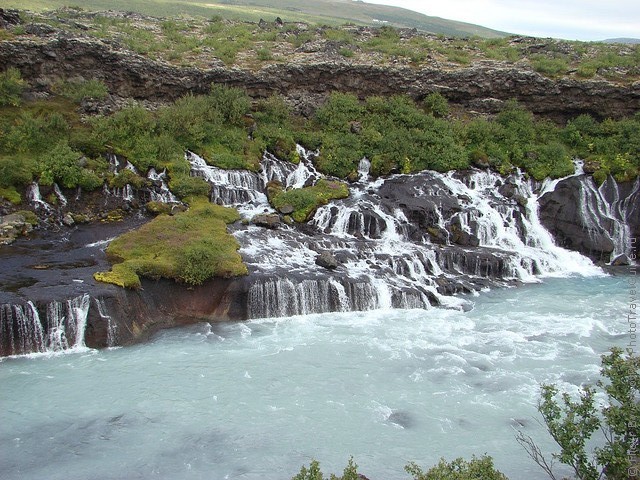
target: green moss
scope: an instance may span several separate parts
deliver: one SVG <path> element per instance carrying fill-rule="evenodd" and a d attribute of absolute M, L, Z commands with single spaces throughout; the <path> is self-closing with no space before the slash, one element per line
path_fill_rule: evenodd
<path fill-rule="evenodd" d="M 139 189 L 147 185 L 148 185 L 148 180 L 135 173 L 129 169 L 122 169 L 118 174 L 113 176 L 109 181 L 109 185 L 113 188 L 123 188 L 128 184 L 132 186 L 137 189 Z"/>
<path fill-rule="evenodd" d="M 145 207 L 150 214 L 157 215 L 164 214 L 168 215 L 172 212 L 173 205 L 163 202 L 155 201 L 151 201 L 147 203 L 146 202 Z"/>
<path fill-rule="evenodd" d="M 6 199 L 6 200 L 15 205 L 21 204 L 21 196 L 14 186 L 10 186 L 8 187 L 0 187 L 0 198 Z"/>
<path fill-rule="evenodd" d="M 28 210 L 20 210 L 15 213 L 22 215 L 27 223 L 28 223 L 34 226 L 38 224 L 38 218 L 36 214 L 32 211 Z"/>
<path fill-rule="evenodd" d="M 272 197 L 272 203 L 275 208 L 280 210 L 289 205 L 293 208 L 292 218 L 298 222 L 303 222 L 308 220 L 319 206 L 327 204 L 329 200 L 345 198 L 349 197 L 349 190 L 346 184 L 339 182 L 322 179 L 314 186 L 278 192 Z"/>
<path fill-rule="evenodd" d="M 161 215 L 136 230 L 125 234 L 112 241 L 106 252 L 109 259 L 115 264 L 111 271 L 97 273 L 94 277 L 98 280 L 129 288 L 136 288 L 140 283 L 138 277 L 157 278 L 169 278 L 181 282 L 197 285 L 214 276 L 227 278 L 247 274 L 247 269 L 237 251 L 239 247 L 238 242 L 226 231 L 226 224 L 237 221 L 240 217 L 235 210 L 211 204 L 205 198 L 189 198 L 190 206 L 188 211 L 179 213 L 173 216 Z"/>
<path fill-rule="evenodd" d="M 105 283 L 110 283 L 123 288 L 135 289 L 140 288 L 141 284 L 139 276 L 131 269 L 129 265 L 124 263 L 114 265 L 110 271 L 106 272 L 96 272 L 93 276 L 95 280 Z"/>

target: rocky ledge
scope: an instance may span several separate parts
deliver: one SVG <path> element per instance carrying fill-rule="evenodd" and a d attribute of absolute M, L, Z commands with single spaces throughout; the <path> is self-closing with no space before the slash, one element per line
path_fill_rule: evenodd
<path fill-rule="evenodd" d="M 46 92 L 58 79 L 101 79 L 115 96 L 158 102 L 172 101 L 187 93 L 205 93 L 213 82 L 245 88 L 256 100 L 277 93 L 286 96 L 300 113 L 309 115 L 331 91 L 351 92 L 363 97 L 373 95 L 407 94 L 416 99 L 421 99 L 432 92 L 440 92 L 453 104 L 478 113 L 494 113 L 500 110 L 504 101 L 514 98 L 534 113 L 561 121 L 586 113 L 598 118 L 631 116 L 640 109 L 640 82 L 623 85 L 604 80 L 581 80 L 570 78 L 550 79 L 528 68 L 496 61 L 484 61 L 453 69 L 430 67 L 418 68 L 407 66 L 360 64 L 341 59 L 322 58 L 314 63 L 302 61 L 269 64 L 258 70 L 219 66 L 208 68 L 181 67 L 135 54 L 117 43 L 60 33 L 41 37 L 25 37 L 3 42 L 0 51 L 0 65 L 18 68 L 36 92 Z"/>

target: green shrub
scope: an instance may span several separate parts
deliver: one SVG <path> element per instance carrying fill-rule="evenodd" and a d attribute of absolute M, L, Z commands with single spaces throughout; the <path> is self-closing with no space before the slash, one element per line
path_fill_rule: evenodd
<path fill-rule="evenodd" d="M 423 102 L 426 110 L 431 113 L 436 117 L 446 117 L 449 113 L 449 105 L 447 99 L 438 92 L 433 92 L 426 96 Z"/>
<path fill-rule="evenodd" d="M 564 58 L 547 57 L 542 55 L 531 57 L 530 63 L 535 71 L 551 77 L 554 77 L 566 74 L 568 67 L 568 61 Z"/>
<path fill-rule="evenodd" d="M 115 175 L 110 179 L 109 184 L 112 188 L 124 188 L 128 184 L 137 189 L 140 189 L 148 184 L 148 180 L 138 175 L 129 169 L 123 169 L 116 175 Z"/>
<path fill-rule="evenodd" d="M 270 49 L 266 48 L 260 48 L 256 53 L 258 59 L 262 61 L 269 61 L 274 59 L 273 55 Z"/>
<path fill-rule="evenodd" d="M 352 49 L 345 47 L 341 47 L 340 49 L 339 47 L 338 53 L 342 56 L 346 58 L 350 58 L 354 56 L 354 52 Z"/>
<path fill-rule="evenodd" d="M 53 88 L 55 92 L 77 103 L 90 99 L 101 100 L 107 97 L 108 93 L 108 89 L 102 80 L 91 79 L 89 80 L 81 80 L 75 81 L 71 80 L 67 81 L 61 81 L 55 84 Z"/>
<path fill-rule="evenodd" d="M 604 478 L 611 480 L 624 480 L 635 477 L 640 464 L 637 454 L 637 447 L 640 440 L 640 358 L 629 351 L 625 355 L 621 348 L 612 348 L 610 354 L 602 356 L 601 380 L 597 382 L 597 387 L 583 386 L 579 398 L 573 399 L 567 392 L 560 395 L 557 386 L 544 384 L 538 408 L 548 432 L 560 449 L 560 453 L 552 455 L 562 463 L 571 467 L 579 480 L 593 480 Z M 539 448 L 531 437 L 519 432 L 517 440 L 537 464 L 554 479 L 552 467 L 543 457 Z M 595 446 L 592 452 L 587 451 L 592 439 L 600 446 Z M 605 397 L 606 401 L 596 399 L 599 393 Z M 604 432 L 604 435 L 593 438 L 596 432 Z"/>
<path fill-rule="evenodd" d="M 21 109 L 20 113 L 10 122 L 5 123 L 5 135 L 0 138 L 0 148 L 4 151 L 11 154 L 20 153 L 39 153 L 47 151 L 54 142 L 66 141 L 70 127 L 62 114 L 58 112 L 44 113 L 34 112 L 28 109 Z"/>
<path fill-rule="evenodd" d="M 293 480 L 326 480 L 322 472 L 321 473 L 319 462 L 313 459 L 308 468 L 303 466 L 298 474 L 291 479 Z M 360 476 L 357 471 L 358 465 L 353 461 L 353 457 L 350 457 L 348 463 L 343 472 L 342 476 L 339 477 L 334 474 L 330 475 L 329 480 L 360 480 Z"/>
<path fill-rule="evenodd" d="M 21 102 L 21 95 L 27 84 L 21 77 L 20 71 L 15 68 L 11 67 L 0 74 L 0 106 L 10 105 L 11 106 L 18 106 Z"/>
<path fill-rule="evenodd" d="M 172 192 L 179 198 L 183 199 L 190 196 L 208 196 L 211 189 L 211 186 L 203 179 L 199 177 L 191 177 L 187 175 L 171 175 L 169 186 Z"/>
<path fill-rule="evenodd" d="M 405 471 L 413 476 L 414 480 L 508 480 L 506 476 L 494 467 L 492 457 L 484 455 L 479 458 L 473 456 L 471 460 L 467 461 L 462 458 L 458 458 L 450 462 L 443 459 L 435 466 L 431 468 L 425 473 L 419 466 L 414 463 L 410 463 L 405 467 Z"/>
<path fill-rule="evenodd" d="M 9 156 L 0 156 L 0 187 L 7 187 L 24 186 L 32 182 L 34 174 L 36 170 L 36 162 L 31 156 L 25 155 L 11 155 Z"/>
<path fill-rule="evenodd" d="M 279 210 L 288 205 L 292 206 L 294 210 L 291 215 L 294 220 L 298 222 L 302 222 L 307 221 L 319 206 L 327 204 L 329 200 L 345 198 L 350 194 L 348 188 L 345 183 L 330 181 L 322 179 L 314 186 L 288 190 L 280 192 L 271 198 L 271 202 L 275 208 Z"/>
<path fill-rule="evenodd" d="M 43 185 L 51 185 L 54 181 L 66 188 L 72 188 L 76 187 L 81 183 L 83 172 L 79 164 L 79 160 L 81 156 L 80 152 L 75 151 L 65 142 L 58 142 L 52 149 L 41 156 L 38 161 L 38 165 L 39 183 Z"/>

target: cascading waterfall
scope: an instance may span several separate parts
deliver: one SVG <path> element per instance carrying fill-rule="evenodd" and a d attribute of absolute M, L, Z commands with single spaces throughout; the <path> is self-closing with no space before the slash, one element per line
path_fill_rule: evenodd
<path fill-rule="evenodd" d="M 598 189 L 598 204 L 605 218 L 611 220 L 611 239 L 614 245 L 614 249 L 611 256 L 612 260 L 621 255 L 629 253 L 631 246 L 631 234 L 628 222 L 632 213 L 632 201 L 640 195 L 640 177 L 636 178 L 630 193 L 623 198 L 621 196 L 618 183 L 610 175 Z M 599 219 L 601 223 L 603 219 Z"/>
<path fill-rule="evenodd" d="M 61 302 L 57 301 L 51 302 L 47 305 L 47 328 L 48 334 L 47 351 L 57 351 L 66 350 L 71 348 L 78 349 L 84 347 L 84 334 L 90 303 L 90 296 L 86 294 L 75 298 L 66 300 Z"/>
<path fill-rule="evenodd" d="M 37 209 L 42 209 L 48 212 L 52 210 L 52 206 L 43 200 L 41 194 L 39 186 L 37 182 L 33 182 L 28 186 L 27 191 L 27 196 L 29 203 Z"/>
<path fill-rule="evenodd" d="M 33 303 L 30 301 L 23 305 L 18 305 L 6 304 L 0 305 L 0 346 L 10 354 L 15 355 L 24 354 L 34 352 L 44 352 L 46 348 L 43 329 L 37 309 Z"/>
<path fill-rule="evenodd" d="M 518 202 L 511 202 L 496 188 L 504 182 L 499 175 L 491 172 L 474 172 L 468 179 L 466 183 L 454 178 L 451 172 L 442 178 L 454 194 L 469 199 L 469 205 L 461 216 L 466 218 L 460 228 L 478 237 L 480 246 L 491 247 L 518 254 L 512 258 L 512 269 L 520 281 L 533 280 L 533 275 L 598 274 L 599 270 L 588 259 L 577 253 L 557 247 L 548 231 L 540 223 L 537 212 L 537 196 L 533 192 L 532 186 L 519 174 L 508 179 L 513 187 L 513 197 L 526 201 L 524 216 L 520 210 Z M 475 225 L 475 230 L 471 229 L 470 225 Z"/>
<path fill-rule="evenodd" d="M 159 173 L 152 167 L 147 174 L 147 178 L 153 183 L 155 188 L 150 189 L 151 200 L 153 201 L 165 203 L 175 203 L 179 202 L 178 198 L 170 191 L 166 181 L 166 169 Z"/>
<path fill-rule="evenodd" d="M 68 202 L 66 198 L 56 183 L 55 182 L 53 186 L 54 188 L 54 192 L 57 198 L 59 203 L 62 207 L 66 206 Z"/>
<path fill-rule="evenodd" d="M 192 175 L 201 177 L 211 184 L 211 201 L 222 205 L 237 206 L 239 211 L 246 217 L 250 217 L 265 210 L 270 209 L 266 195 L 263 193 L 264 185 L 257 173 L 244 170 L 227 170 L 208 165 L 203 158 L 192 152 L 186 152 L 186 159 L 190 162 Z"/>
<path fill-rule="evenodd" d="M 33 302 L 28 302 L 24 305 L 4 304 L 0 306 L 0 346 L 3 352 L 8 355 L 19 355 L 37 352 L 41 353 L 83 349 L 85 347 L 84 338 L 85 330 L 90 303 L 90 296 L 86 294 L 68 300 L 48 302 L 45 309 L 45 320 L 41 322 L 41 316 Z"/>
<path fill-rule="evenodd" d="M 286 316 L 319 312 L 387 308 L 429 308 L 434 305 L 465 309 L 466 300 L 451 297 L 451 293 L 471 291 L 512 281 L 537 281 L 538 275 L 597 274 L 602 273 L 586 258 L 558 247 L 539 221 L 533 185 L 518 174 L 506 180 L 495 173 L 479 171 L 443 174 L 428 172 L 409 176 L 401 175 L 369 181 L 370 162 L 365 157 L 358 165 L 358 181 L 350 185 L 351 197 L 319 207 L 309 224 L 316 232 L 309 236 L 287 225 L 271 231 L 252 226 L 238 227 L 234 233 L 241 245 L 241 252 L 252 273 L 247 313 L 250 318 Z M 282 161 L 267 153 L 263 156 L 260 173 L 224 170 L 209 166 L 203 159 L 192 153 L 187 154 L 193 173 L 207 179 L 214 188 L 213 200 L 226 205 L 237 206 L 248 219 L 252 213 L 271 211 L 264 194 L 267 183 L 277 180 L 286 188 L 298 188 L 314 184 L 321 176 L 313 166 L 311 155 L 299 146 L 300 164 Z M 314 265 L 321 251 L 327 251 L 340 259 L 340 267 L 333 271 Z M 434 243 L 429 233 L 435 229 L 442 233 L 444 243 Z M 405 199 L 391 198 L 388 193 L 404 189 L 408 191 Z M 422 229 L 415 227 L 416 215 L 425 217 Z"/>

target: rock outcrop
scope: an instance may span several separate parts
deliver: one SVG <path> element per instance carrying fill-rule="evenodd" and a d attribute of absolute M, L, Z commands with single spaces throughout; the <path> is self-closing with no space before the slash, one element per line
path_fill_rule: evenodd
<path fill-rule="evenodd" d="M 603 262 L 607 263 L 626 252 L 620 249 L 620 245 L 629 244 L 634 248 L 637 257 L 637 242 L 631 242 L 631 238 L 637 238 L 640 233 L 640 181 L 619 184 L 611 177 L 598 188 L 591 176 L 581 175 L 567 178 L 559 182 L 553 191 L 545 194 L 539 200 L 541 222 L 553 235 L 558 245 L 568 249 L 577 251 L 587 256 L 596 262 Z"/>
<path fill-rule="evenodd" d="M 245 88 L 253 98 L 263 98 L 275 93 L 283 94 L 304 113 L 309 114 L 331 91 L 348 91 L 360 96 L 404 94 L 420 99 L 435 91 L 442 93 L 451 103 L 479 112 L 494 113 L 500 109 L 504 101 L 514 98 L 534 113 L 563 121 L 582 113 L 588 113 L 598 118 L 612 117 L 617 118 L 633 114 L 640 109 L 640 81 L 626 86 L 606 81 L 547 78 L 529 69 L 498 62 L 481 62 L 450 70 L 435 67 L 415 68 L 408 66 L 353 64 L 343 61 L 326 61 L 314 63 L 288 63 L 268 65 L 257 71 L 217 66 L 206 69 L 180 67 L 138 55 L 113 42 L 61 34 L 36 38 L 5 41 L 0 50 L 0 65 L 18 68 L 36 91 L 45 91 L 59 78 L 93 78 L 103 80 L 113 94 L 121 97 L 158 102 L 172 101 L 187 93 L 205 93 L 213 82 Z"/>

